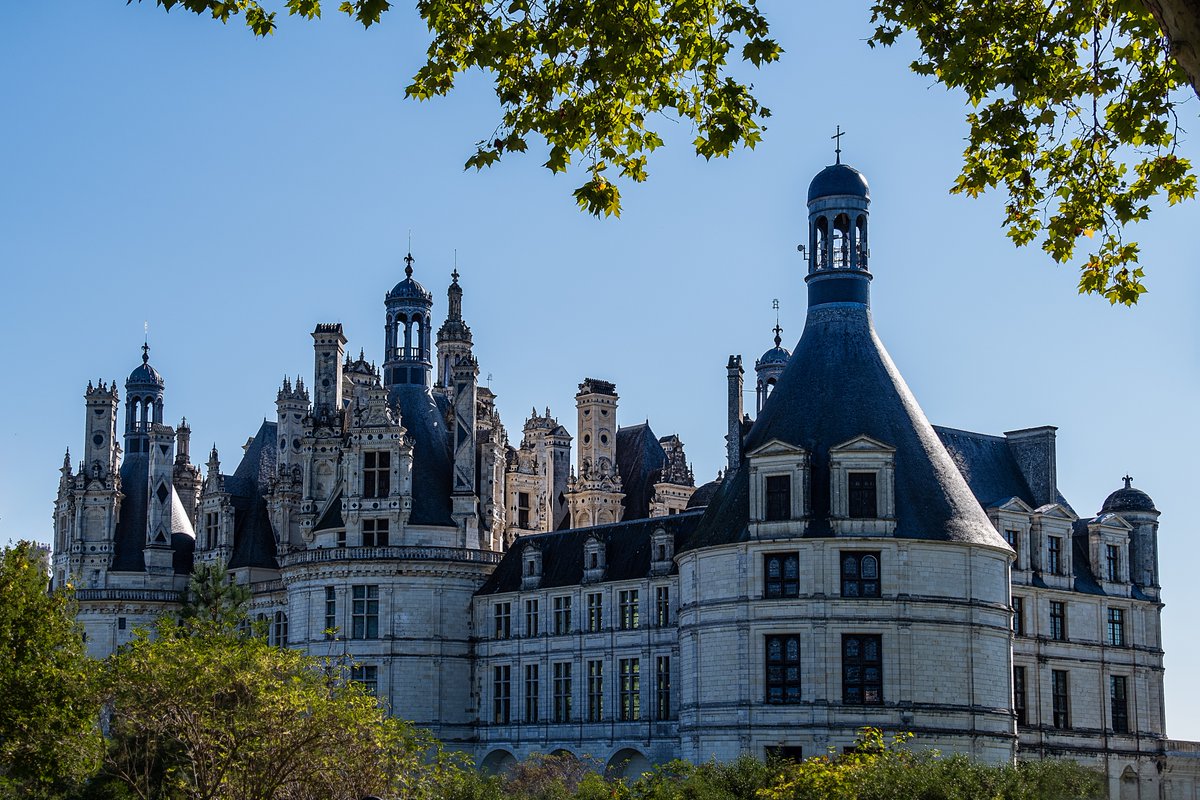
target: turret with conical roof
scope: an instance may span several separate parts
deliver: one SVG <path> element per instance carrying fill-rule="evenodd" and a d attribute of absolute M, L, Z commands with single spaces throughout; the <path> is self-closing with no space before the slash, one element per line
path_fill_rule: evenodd
<path fill-rule="evenodd" d="M 405 258 L 405 278 L 394 286 L 385 297 L 386 315 L 385 338 L 384 385 L 389 388 L 400 386 L 428 387 L 431 367 L 431 334 L 430 314 L 432 307 L 432 295 L 412 277 L 414 260 L 410 252 Z"/>

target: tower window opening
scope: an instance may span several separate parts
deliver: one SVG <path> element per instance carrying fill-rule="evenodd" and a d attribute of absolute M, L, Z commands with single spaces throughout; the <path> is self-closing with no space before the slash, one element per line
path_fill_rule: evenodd
<path fill-rule="evenodd" d="M 829 256 L 828 251 L 828 219 L 821 215 L 816 221 L 814 226 L 813 259 L 812 269 L 823 269 L 828 267 Z"/>
<path fill-rule="evenodd" d="M 848 214 L 842 213 L 835 218 L 832 235 L 832 267 L 837 268 L 848 268 L 852 266 L 850 256 L 850 220 Z"/>
<path fill-rule="evenodd" d="M 867 237 L 866 215 L 859 215 L 856 220 L 854 246 L 855 266 L 860 269 L 867 269 L 869 256 Z"/>

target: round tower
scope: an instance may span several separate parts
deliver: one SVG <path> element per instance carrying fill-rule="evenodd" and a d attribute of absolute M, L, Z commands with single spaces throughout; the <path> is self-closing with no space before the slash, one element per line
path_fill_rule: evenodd
<path fill-rule="evenodd" d="M 783 347 L 781 335 L 783 330 L 777 321 L 774 331 L 774 347 L 768 350 L 755 362 L 756 382 L 756 414 L 761 412 L 767 398 L 773 390 L 785 368 L 791 355 L 789 351 Z"/>
<path fill-rule="evenodd" d="M 149 433 L 153 424 L 163 424 L 163 410 L 164 382 L 161 375 L 149 363 L 149 347 L 147 342 L 143 344 L 142 364 L 133 370 L 126 381 L 126 400 L 125 451 L 127 455 L 149 452 Z"/>
<path fill-rule="evenodd" d="M 1132 477 L 1127 475 L 1123 479 L 1125 485 L 1108 496 L 1102 506 L 1101 513 L 1116 513 L 1126 520 L 1133 528 L 1130 535 L 1129 560 L 1129 576 L 1131 581 L 1150 596 L 1157 597 L 1159 587 L 1159 577 L 1157 539 L 1159 512 L 1150 496 L 1144 491 L 1132 487 Z"/>
<path fill-rule="evenodd" d="M 857 302 L 869 305 L 869 285 L 872 277 L 869 271 L 868 227 L 870 196 L 867 180 L 861 172 L 840 162 L 840 150 L 837 162 L 822 170 L 811 182 L 808 191 L 809 230 L 808 263 L 809 306 L 832 302 Z"/>
<path fill-rule="evenodd" d="M 405 279 L 396 284 L 385 298 L 386 313 L 385 338 L 384 385 L 389 389 L 400 386 L 416 386 L 427 389 L 432 366 L 430 313 L 432 308 L 432 295 L 412 277 L 414 260 L 410 252 L 405 258 Z"/>

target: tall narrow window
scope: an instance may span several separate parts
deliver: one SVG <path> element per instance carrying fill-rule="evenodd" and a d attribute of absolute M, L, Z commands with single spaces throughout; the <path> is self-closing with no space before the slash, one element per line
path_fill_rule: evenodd
<path fill-rule="evenodd" d="M 1120 550 L 1118 545 L 1106 545 L 1105 554 L 1106 576 L 1108 581 L 1112 582 L 1116 582 L 1120 581 Z"/>
<path fill-rule="evenodd" d="M 282 647 L 288 645 L 288 631 L 289 627 L 287 614 L 282 611 L 276 611 L 274 615 L 274 621 L 272 634 L 273 642 L 276 646 Z"/>
<path fill-rule="evenodd" d="M 766 676 L 766 702 L 774 704 L 797 703 L 801 701 L 800 676 L 800 638 L 795 635 L 775 635 L 766 637 L 765 646 Z"/>
<path fill-rule="evenodd" d="M 1127 676 L 1110 676 L 1110 688 L 1111 722 L 1113 733 L 1129 733 L 1129 723 L 1127 685 Z"/>
<path fill-rule="evenodd" d="M 565 635 L 571 633 L 571 620 L 572 600 L 571 596 L 560 596 L 553 599 L 554 609 L 554 631 L 555 635 Z"/>
<path fill-rule="evenodd" d="M 539 603 L 538 599 L 527 599 L 525 602 L 525 635 L 528 637 L 535 637 L 539 635 Z"/>
<path fill-rule="evenodd" d="M 591 593 L 587 595 L 587 630 L 590 632 L 598 632 L 602 630 L 603 624 L 603 597 L 601 593 Z"/>
<path fill-rule="evenodd" d="M 493 675 L 493 722 L 499 724 L 508 724 L 511 719 L 511 667 L 508 665 L 494 666 Z"/>
<path fill-rule="evenodd" d="M 553 664 L 553 722 L 562 723 L 570 722 L 572 717 L 572 662 L 558 662 Z"/>
<path fill-rule="evenodd" d="M 494 607 L 494 638 L 499 640 L 511 638 L 511 602 L 497 602 Z"/>
<path fill-rule="evenodd" d="M 853 518 L 875 519 L 878 515 L 877 508 L 877 477 L 875 472 L 849 472 L 848 477 L 848 517 Z"/>
<path fill-rule="evenodd" d="M 1013 678 L 1014 708 L 1017 725 L 1023 726 L 1028 724 L 1027 709 L 1026 668 L 1022 666 L 1013 666 Z"/>
<path fill-rule="evenodd" d="M 666 627 L 671 624 L 670 601 L 670 591 L 669 586 L 656 586 L 655 593 L 655 607 L 656 611 L 655 618 L 655 623 L 657 627 Z"/>
<path fill-rule="evenodd" d="M 530 501 L 530 494 L 527 492 L 518 492 L 517 514 L 518 518 L 518 527 L 524 529 L 529 529 L 531 508 Z"/>
<path fill-rule="evenodd" d="M 1123 609 L 1117 608 L 1107 608 L 1107 617 L 1108 644 L 1115 647 L 1125 647 L 1125 630 Z"/>
<path fill-rule="evenodd" d="M 352 587 L 352 639 L 378 639 L 379 606 L 378 593 L 378 585 L 360 585 Z"/>
<path fill-rule="evenodd" d="M 526 664 L 525 668 L 524 695 L 524 722 L 533 723 L 539 720 L 540 685 L 539 678 L 539 664 Z"/>
<path fill-rule="evenodd" d="M 334 586 L 325 586 L 324 621 L 325 625 L 324 632 L 326 639 L 332 639 L 336 636 L 337 630 L 336 595 Z"/>
<path fill-rule="evenodd" d="M 205 544 L 207 548 L 214 548 L 217 544 L 219 529 L 219 514 L 215 512 L 207 512 L 205 515 Z"/>
<path fill-rule="evenodd" d="M 1017 555 L 1017 557 L 1014 563 L 1014 569 L 1020 560 L 1020 532 L 1016 530 L 1006 529 L 1004 532 L 1004 538 Z"/>
<path fill-rule="evenodd" d="M 1013 613 L 1012 624 L 1014 635 L 1023 637 L 1026 633 L 1025 617 L 1024 598 L 1019 596 L 1013 596 L 1012 601 Z"/>
<path fill-rule="evenodd" d="M 599 722 L 603 717 L 603 662 L 599 660 L 592 660 L 587 662 L 587 718 L 589 722 Z"/>
<path fill-rule="evenodd" d="M 791 478 L 787 475 L 766 476 L 766 498 L 765 519 L 768 521 L 787 520 L 791 518 Z"/>
<path fill-rule="evenodd" d="M 641 719 L 640 708 L 640 660 L 637 658 L 619 659 L 619 677 L 620 681 L 619 698 L 619 720 L 624 721 L 635 721 Z"/>
<path fill-rule="evenodd" d="M 390 492 L 390 452 L 384 451 L 368 451 L 363 454 L 363 498 L 380 498 L 387 497 Z"/>
<path fill-rule="evenodd" d="M 619 626 L 621 630 L 632 630 L 639 628 L 639 590 L 621 590 L 619 594 Z"/>
<path fill-rule="evenodd" d="M 880 597 L 880 552 L 852 552 L 841 552 L 841 597 Z"/>
<path fill-rule="evenodd" d="M 1060 575 L 1064 574 L 1063 569 L 1062 546 L 1063 541 L 1061 536 L 1049 536 L 1047 539 L 1047 550 L 1048 554 L 1047 565 L 1047 571 L 1053 575 Z"/>
<path fill-rule="evenodd" d="M 1052 670 L 1052 693 L 1053 727 L 1057 729 L 1070 729 L 1069 691 L 1069 677 L 1067 671 Z"/>
<path fill-rule="evenodd" d="M 361 684 L 367 691 L 373 695 L 378 695 L 378 667 L 375 665 L 355 665 L 351 667 L 351 680 Z"/>
<path fill-rule="evenodd" d="M 798 555 L 793 552 L 783 554 L 764 554 L 764 595 L 768 598 L 774 598 L 797 597 L 799 584 L 798 577 Z"/>
<path fill-rule="evenodd" d="M 389 520 L 385 519 L 364 519 L 362 522 L 362 538 L 364 547 L 384 547 L 388 546 L 389 525 Z"/>
<path fill-rule="evenodd" d="M 656 720 L 671 720 L 671 691 L 670 656 L 657 656 L 656 661 Z"/>
<path fill-rule="evenodd" d="M 882 682 L 882 672 L 881 635 L 843 634 L 842 639 L 843 703 L 850 705 L 883 705 Z"/>
<path fill-rule="evenodd" d="M 1059 641 L 1065 641 L 1067 638 L 1067 619 L 1065 602 L 1059 601 L 1050 601 L 1050 638 Z"/>

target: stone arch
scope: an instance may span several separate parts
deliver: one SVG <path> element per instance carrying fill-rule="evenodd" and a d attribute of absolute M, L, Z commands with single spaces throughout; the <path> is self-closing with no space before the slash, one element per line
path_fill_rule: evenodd
<path fill-rule="evenodd" d="M 568 749 L 560 747 L 551 751 L 550 755 L 554 757 L 569 757 L 575 759 L 579 758 L 572 752 Z"/>
<path fill-rule="evenodd" d="M 511 752 L 503 749 L 492 750 L 480 763 L 480 768 L 486 773 L 492 775 L 497 775 L 506 772 L 517 763 L 517 760 Z"/>
<path fill-rule="evenodd" d="M 1119 800 L 1138 800 L 1139 796 L 1139 778 L 1132 765 L 1125 767 L 1120 777 L 1119 796 Z"/>
<path fill-rule="evenodd" d="M 639 751 L 633 748 L 624 748 L 619 750 L 608 760 L 605 770 L 606 776 L 618 778 L 636 779 L 652 768 L 648 759 Z"/>

